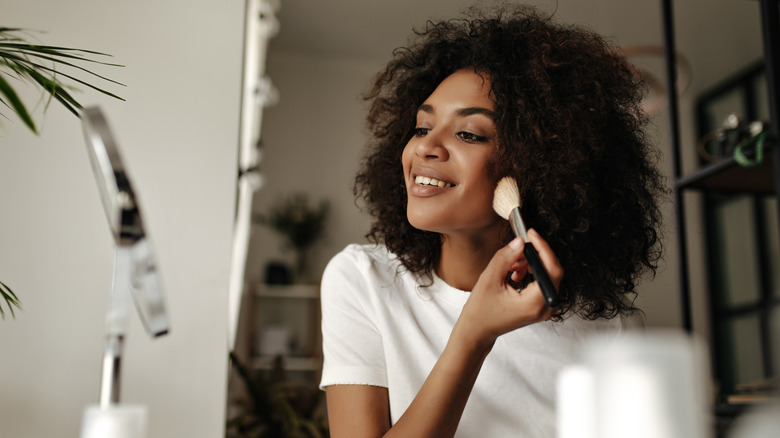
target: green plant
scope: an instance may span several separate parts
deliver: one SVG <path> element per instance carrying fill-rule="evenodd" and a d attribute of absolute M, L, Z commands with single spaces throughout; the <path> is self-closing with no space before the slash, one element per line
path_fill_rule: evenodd
<path fill-rule="evenodd" d="M 244 384 L 249 399 L 242 404 L 242 412 L 227 420 L 226 438 L 328 438 L 329 433 L 324 400 L 324 393 L 315 386 L 301 382 L 290 381 L 285 374 L 283 356 L 276 356 L 272 369 L 252 372 L 231 351 L 230 361 L 235 372 Z"/>
<path fill-rule="evenodd" d="M 268 214 L 258 216 L 258 221 L 270 227 L 285 237 L 287 245 L 297 250 L 304 250 L 320 238 L 324 230 L 324 224 L 329 208 L 328 202 L 323 201 L 316 207 L 310 207 L 308 196 L 302 193 L 297 193 L 279 201 L 271 207 Z"/>
<path fill-rule="evenodd" d="M 116 95 L 77 77 L 78 72 L 118 85 L 122 84 L 90 71 L 79 64 L 88 63 L 119 67 L 120 65 L 100 61 L 93 58 L 110 55 L 88 50 L 35 44 L 29 43 L 25 37 L 28 33 L 23 28 L 0 27 L 0 103 L 15 113 L 32 132 L 37 134 L 38 130 L 30 112 L 22 101 L 9 79 L 30 83 L 40 89 L 41 95 L 49 97 L 44 107 L 44 113 L 53 98 L 79 118 L 82 106 L 70 93 L 78 88 L 65 83 L 59 78 L 64 78 L 120 100 L 125 100 Z M 7 285 L 0 283 L 0 294 L 14 318 L 14 307 L 21 309 L 19 299 Z M 0 305 L 0 316 L 4 319 L 5 313 Z M 7 118 L 1 111 L 0 116 Z"/>
<path fill-rule="evenodd" d="M 285 238 L 285 248 L 293 248 L 297 254 L 297 270 L 299 274 L 305 273 L 306 253 L 313 243 L 322 237 L 330 204 L 326 201 L 321 201 L 318 206 L 311 206 L 307 195 L 303 193 L 295 193 L 276 202 L 270 209 L 268 213 L 256 216 L 256 221 L 270 227 Z"/>
<path fill-rule="evenodd" d="M 98 64 L 117 67 L 121 65 L 100 61 L 93 58 L 111 55 L 89 50 L 33 44 L 25 39 L 26 30 L 20 28 L 0 27 L 0 101 L 20 118 L 30 130 L 37 134 L 37 128 L 30 113 L 7 78 L 14 78 L 20 81 L 31 83 L 40 89 L 41 94 L 50 96 L 43 110 L 47 108 L 53 98 L 78 117 L 82 107 L 69 91 L 78 89 L 61 81 L 61 77 L 120 100 L 124 99 L 77 76 L 77 72 L 118 85 L 123 84 L 92 72 L 79 64 L 86 63 Z M 61 67 L 66 71 L 60 71 L 57 67 Z"/>
<path fill-rule="evenodd" d="M 0 283 L 0 296 L 5 300 L 10 312 L 12 317 L 15 317 L 14 311 L 14 307 L 21 309 L 19 301 L 17 297 L 14 293 L 8 286 L 1 282 Z M 5 312 L 2 307 L 0 304 L 0 317 L 5 320 Z"/>

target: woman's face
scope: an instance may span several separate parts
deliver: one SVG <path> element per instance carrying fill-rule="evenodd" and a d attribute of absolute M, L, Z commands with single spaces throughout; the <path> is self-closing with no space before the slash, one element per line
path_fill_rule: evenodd
<path fill-rule="evenodd" d="M 496 155 L 498 138 L 494 117 L 494 106 L 489 96 L 490 82 L 471 70 L 460 70 L 446 78 L 418 109 L 415 133 L 403 150 L 402 161 L 408 197 L 407 218 L 415 228 L 450 235 L 467 235 L 480 236 L 501 226 L 503 222 L 493 210 L 492 203 L 495 180 L 488 175 L 489 165 Z"/>

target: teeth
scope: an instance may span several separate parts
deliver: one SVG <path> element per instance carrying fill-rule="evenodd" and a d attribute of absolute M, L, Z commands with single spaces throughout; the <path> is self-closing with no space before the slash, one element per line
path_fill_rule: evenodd
<path fill-rule="evenodd" d="M 437 186 L 441 188 L 451 187 L 452 184 L 432 178 L 421 176 L 417 176 L 415 179 L 415 183 L 419 185 L 424 185 Z"/>

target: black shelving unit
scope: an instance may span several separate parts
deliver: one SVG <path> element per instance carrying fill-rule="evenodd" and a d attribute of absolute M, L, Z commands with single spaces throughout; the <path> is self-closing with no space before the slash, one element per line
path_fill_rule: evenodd
<path fill-rule="evenodd" d="M 734 158 L 726 158 L 703 166 L 689 174 L 683 174 L 679 130 L 678 96 L 673 86 L 668 87 L 673 170 L 675 181 L 674 199 L 676 216 L 677 245 L 680 267 L 679 287 L 682 313 L 681 318 L 683 327 L 689 331 L 693 331 L 691 309 L 688 245 L 685 233 L 686 223 L 683 193 L 688 190 L 695 190 L 707 193 L 732 194 L 747 193 L 755 195 L 776 197 L 780 192 L 780 154 L 777 150 L 778 128 L 780 124 L 779 106 L 780 98 L 778 87 L 780 83 L 780 15 L 778 11 L 778 0 L 757 0 L 760 4 L 760 17 L 762 30 L 764 55 L 762 67 L 766 80 L 769 108 L 769 124 L 770 134 L 766 140 L 764 160 L 760 166 L 749 168 L 740 166 Z M 757 304 L 762 320 L 761 327 L 761 346 L 765 359 L 766 373 L 774 375 L 771 362 L 771 345 L 779 340 L 772 341 L 769 326 L 769 320 L 772 308 L 778 306 L 778 301 L 766 286 Z M 675 58 L 674 25 L 671 0 L 662 0 L 662 15 L 664 31 L 667 84 L 675 84 L 677 68 Z M 722 389 L 726 392 L 733 390 L 725 368 L 718 362 L 723 360 L 722 352 L 717 351 L 720 347 L 716 338 L 711 346 L 715 378 L 720 382 L 729 382 Z M 717 323 L 717 318 L 723 318 L 723 312 L 711 307 L 709 316 Z M 718 338 L 718 332 L 723 331 L 714 324 L 713 337 Z M 768 266 L 764 270 L 780 269 L 780 266 Z M 780 204 L 777 202 L 777 217 L 780 218 Z M 766 278 L 758 279 L 765 287 Z M 780 219 L 776 225 L 780 229 Z"/>
<path fill-rule="evenodd" d="M 774 145 L 765 148 L 765 157 L 759 166 L 751 168 L 740 166 L 733 157 L 725 158 L 686 175 L 676 178 L 676 190 L 682 190 L 693 189 L 707 191 L 713 191 L 723 193 L 743 193 L 747 192 L 765 195 L 775 194 L 773 163 Z"/>

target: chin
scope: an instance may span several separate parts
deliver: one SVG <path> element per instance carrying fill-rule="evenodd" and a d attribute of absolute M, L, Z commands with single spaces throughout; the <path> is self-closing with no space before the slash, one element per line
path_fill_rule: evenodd
<path fill-rule="evenodd" d="M 407 219 L 412 227 L 422 231 L 431 232 L 440 232 L 437 227 L 435 223 L 431 221 L 429 217 L 418 215 L 407 215 Z"/>

